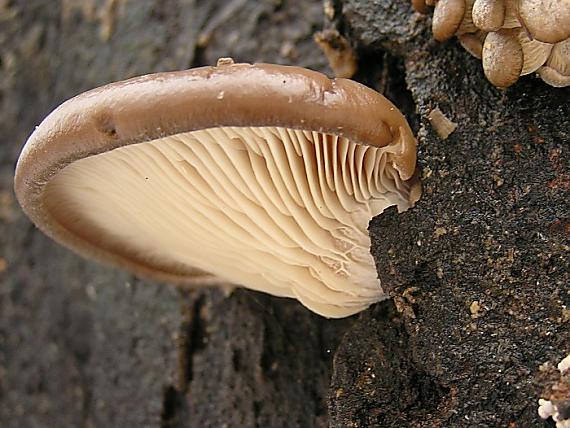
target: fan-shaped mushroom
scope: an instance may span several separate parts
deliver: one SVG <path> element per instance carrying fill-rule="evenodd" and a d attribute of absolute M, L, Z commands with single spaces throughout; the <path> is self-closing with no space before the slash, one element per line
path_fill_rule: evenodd
<path fill-rule="evenodd" d="M 512 30 L 503 29 L 497 32 L 492 32 L 487 35 L 484 42 L 482 54 L 482 62 L 485 75 L 490 82 L 494 85 L 501 88 L 505 88 L 516 82 L 520 76 L 523 65 L 523 50 Z"/>
<path fill-rule="evenodd" d="M 481 30 L 489 32 L 498 30 L 502 27 L 505 17 L 505 5 L 504 0 L 475 0 L 472 11 L 472 18 L 475 26 Z"/>
<path fill-rule="evenodd" d="M 540 68 L 546 62 L 550 55 L 553 48 L 553 44 L 544 43 L 537 40 L 531 40 L 523 29 L 521 28 L 513 30 L 521 46 L 523 53 L 523 66 L 520 75 L 523 76 L 534 72 Z"/>
<path fill-rule="evenodd" d="M 555 44 L 545 65 L 538 70 L 541 79 L 550 85 L 556 87 L 563 87 L 570 86 L 570 39 L 566 39 L 565 41 Z"/>
<path fill-rule="evenodd" d="M 474 33 L 469 33 L 463 34 L 458 36 L 458 39 L 463 48 L 473 56 L 481 60 L 482 56 L 483 44 L 486 37 L 487 33 L 483 31 L 479 31 Z"/>
<path fill-rule="evenodd" d="M 252 65 L 223 61 L 219 66 L 144 76 L 98 88 L 67 101 L 48 116 L 30 136 L 17 163 L 15 191 L 24 211 L 43 232 L 86 257 L 132 270 L 139 275 L 180 284 L 192 284 L 212 274 L 232 282 L 279 296 L 295 297 L 312 310 L 327 317 L 346 317 L 385 297 L 369 249 L 368 220 L 394 204 L 403 212 L 419 198 L 419 184 L 414 174 L 416 142 L 404 117 L 389 101 L 371 89 L 345 79 L 330 80 L 322 74 L 299 68 L 264 64 Z"/>
<path fill-rule="evenodd" d="M 537 71 L 543 81 L 553 86 L 561 87 L 570 85 L 570 78 L 565 70 L 563 48 L 552 49 L 554 44 L 562 44 L 570 38 L 570 0 L 447 0 L 437 3 L 432 22 L 432 29 L 435 39 L 442 41 L 457 36 L 462 46 L 472 55 L 483 60 L 483 68 L 489 81 L 499 87 L 506 87 L 514 83 L 521 76 Z M 413 1 L 414 9 L 426 14 L 428 1 Z M 460 23 L 458 23 L 462 8 L 464 9 Z M 486 48 L 483 43 L 488 33 Z"/>
<path fill-rule="evenodd" d="M 532 34 L 533 38 L 546 43 L 556 43 L 564 40 L 570 37 L 570 1 L 566 0 L 519 0 L 519 14 L 527 30 Z"/>
<path fill-rule="evenodd" d="M 434 38 L 439 41 L 444 41 L 450 39 L 456 32 L 462 23 L 466 8 L 465 0 L 439 0 L 435 6 L 432 22 L 432 30 Z"/>

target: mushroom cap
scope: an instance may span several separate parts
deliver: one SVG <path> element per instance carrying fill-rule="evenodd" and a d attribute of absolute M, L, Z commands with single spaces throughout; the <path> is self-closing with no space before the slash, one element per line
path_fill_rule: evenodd
<path fill-rule="evenodd" d="M 456 31 L 456 35 L 468 33 L 474 33 L 479 29 L 475 25 L 473 21 L 472 10 L 473 12 L 473 7 L 475 0 L 464 0 L 465 4 L 465 11 L 461 22 L 459 27 Z"/>
<path fill-rule="evenodd" d="M 570 86 L 570 39 L 566 39 L 565 41 L 555 44 L 552 49 L 549 57 L 545 65 L 538 70 L 541 79 L 550 85 L 556 87 L 563 87 Z"/>
<path fill-rule="evenodd" d="M 316 313 L 332 318 L 352 315 L 384 297 L 369 250 L 368 220 L 388 206 L 395 205 L 403 212 L 419 198 L 419 185 L 415 171 L 416 142 L 404 117 L 390 102 L 376 92 L 348 79 L 331 80 L 319 73 L 301 68 L 264 64 L 233 64 L 227 61 L 215 67 L 149 75 L 115 83 L 81 94 L 58 107 L 36 128 L 23 149 L 16 168 L 15 191 L 20 204 L 32 221 L 51 238 L 83 255 L 111 265 L 126 268 L 139 275 L 181 285 L 198 283 L 211 275 L 279 296 L 295 297 Z"/>
<path fill-rule="evenodd" d="M 428 5 L 425 0 L 412 0 L 412 6 L 415 11 L 424 14 L 425 14 L 429 11 Z"/>
<path fill-rule="evenodd" d="M 492 84 L 500 88 L 505 88 L 516 82 L 520 76 L 523 66 L 523 51 L 515 33 L 512 32 L 515 30 L 504 29 L 487 34 L 483 45 L 482 58 L 482 62 L 485 75 Z"/>
<path fill-rule="evenodd" d="M 475 25 L 479 29 L 487 32 L 496 31 L 502 28 L 505 17 L 505 5 L 504 0 L 475 0 L 472 11 L 472 18 Z"/>
<path fill-rule="evenodd" d="M 566 76 L 561 74 L 556 70 L 552 68 L 547 65 L 545 65 L 538 70 L 538 74 L 542 80 L 551 86 L 560 88 L 570 86 L 570 76 Z"/>
<path fill-rule="evenodd" d="M 563 41 L 555 44 L 552 49 L 551 53 L 547 61 L 547 65 L 557 70 L 561 74 L 566 76 L 570 76 L 570 38 Z"/>
<path fill-rule="evenodd" d="M 458 36 L 459 41 L 463 48 L 473 56 L 479 59 L 482 59 L 482 54 L 483 44 L 487 34 L 488 33 L 480 30 L 474 33 L 468 33 L 462 34 Z"/>
<path fill-rule="evenodd" d="M 513 29 L 513 33 L 515 33 L 522 48 L 523 54 L 523 66 L 520 75 L 523 76 L 537 71 L 546 62 L 550 55 L 553 48 L 553 44 L 544 43 L 537 40 L 531 40 L 522 28 Z"/>
<path fill-rule="evenodd" d="M 462 23 L 466 10 L 466 5 L 465 0 L 439 0 L 435 6 L 432 21 L 432 32 L 435 39 L 439 41 L 445 41 L 451 38 L 459 28 Z"/>
<path fill-rule="evenodd" d="M 566 0 L 519 0 L 519 13 L 524 25 L 534 38 L 542 42 L 549 43 L 557 43 L 570 37 L 570 1 Z"/>
<path fill-rule="evenodd" d="M 505 15 L 503 23 L 502 28 L 517 28 L 522 26 L 522 25 L 519 19 L 519 0 L 504 0 L 505 4 Z"/>

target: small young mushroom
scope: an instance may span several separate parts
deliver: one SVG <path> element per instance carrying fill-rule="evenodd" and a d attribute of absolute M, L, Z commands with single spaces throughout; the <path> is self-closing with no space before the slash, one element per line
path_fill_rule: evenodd
<path fill-rule="evenodd" d="M 474 0 L 465 0 L 465 11 L 461 22 L 459 27 L 456 31 L 456 35 L 459 35 L 467 33 L 474 33 L 479 29 L 475 25 L 473 21 L 472 12 Z"/>
<path fill-rule="evenodd" d="M 445 41 L 453 37 L 460 26 L 463 20 L 466 9 L 465 0 L 440 0 L 436 3 L 432 20 L 432 32 L 435 39 L 439 41 Z"/>
<path fill-rule="evenodd" d="M 473 56 L 481 60 L 482 56 L 483 45 L 487 34 L 487 32 L 482 31 L 478 31 L 474 33 L 467 33 L 459 35 L 458 39 L 463 48 Z"/>
<path fill-rule="evenodd" d="M 428 5 L 426 1 L 424 0 L 412 0 L 412 5 L 415 11 L 420 12 L 418 13 L 426 14 L 428 11 Z"/>
<path fill-rule="evenodd" d="M 531 40 L 522 28 L 512 30 L 516 36 L 521 46 L 523 53 L 523 66 L 520 75 L 523 76 L 537 71 L 546 62 L 550 55 L 553 48 L 553 44 L 544 43 L 537 40 Z"/>
<path fill-rule="evenodd" d="M 537 72 L 544 81 L 552 86 L 562 87 L 570 85 L 570 78 L 564 70 L 564 61 L 561 48 L 554 50 L 552 45 L 563 43 L 570 37 L 570 0 L 448 0 L 437 3 L 432 22 L 432 29 L 435 39 L 441 41 L 457 36 L 461 45 L 472 55 L 483 60 L 483 67 L 488 80 L 496 86 L 501 87 L 510 86 L 521 76 Z M 428 1 L 413 1 L 414 9 L 426 14 Z"/>
<path fill-rule="evenodd" d="M 485 75 L 492 84 L 500 88 L 505 88 L 516 82 L 520 76 L 523 66 L 523 50 L 512 30 L 503 29 L 497 32 L 492 32 L 487 35 L 483 47 L 482 58 L 482 62 Z"/>
<path fill-rule="evenodd" d="M 472 18 L 475 26 L 481 30 L 488 32 L 499 30 L 503 25 L 505 17 L 505 4 L 504 0 L 475 0 L 472 11 Z"/>
<path fill-rule="evenodd" d="M 569 353 L 558 365 L 559 374 L 560 378 L 554 385 L 550 385 L 545 392 L 546 398 L 540 398 L 538 401 L 538 415 L 543 419 L 547 419 L 551 417 L 556 424 L 556 428 L 570 428 L 570 355 Z"/>
<path fill-rule="evenodd" d="M 504 20 L 502 28 L 516 28 L 521 27 L 520 17 L 519 10 L 519 0 L 505 0 L 505 9 Z"/>
<path fill-rule="evenodd" d="M 526 29 L 532 34 L 533 38 L 546 43 L 558 43 L 570 37 L 570 0 L 519 0 L 518 10 L 522 21 Z"/>
<path fill-rule="evenodd" d="M 545 65 L 538 70 L 541 79 L 550 85 L 556 87 L 563 87 L 570 86 L 570 38 L 562 42 L 555 44 L 552 49 L 549 57 Z"/>
<path fill-rule="evenodd" d="M 222 61 L 218 66 L 144 76 L 104 86 L 78 96 L 62 104 L 39 125 L 27 141 L 16 167 L 15 192 L 25 212 L 40 229 L 62 244 L 87 257 L 130 270 L 139 275 L 182 285 L 199 283 L 210 275 L 256 290 L 300 300 L 308 308 L 328 318 L 349 316 L 386 297 L 378 279 L 367 230 L 369 220 L 391 205 L 405 212 L 419 197 L 419 184 L 415 170 L 416 142 L 406 120 L 393 104 L 371 89 L 350 80 L 330 79 L 319 73 L 301 68 L 264 64 L 251 65 Z"/>

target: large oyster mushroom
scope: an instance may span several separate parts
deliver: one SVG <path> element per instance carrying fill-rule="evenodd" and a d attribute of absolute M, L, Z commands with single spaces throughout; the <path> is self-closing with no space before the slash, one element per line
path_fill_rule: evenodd
<path fill-rule="evenodd" d="M 379 282 L 367 232 L 368 220 L 394 204 L 401 212 L 412 206 L 419 196 L 419 184 L 414 174 L 416 142 L 403 115 L 379 93 L 346 79 L 331 80 L 317 72 L 299 68 L 264 64 L 235 64 L 227 60 L 214 67 L 144 76 L 98 88 L 68 101 L 51 113 L 29 137 L 16 167 L 15 192 L 25 212 L 40 229 L 59 242 L 85 256 L 128 269 L 140 275 L 179 284 L 195 284 L 213 276 L 278 296 L 294 297 L 315 312 L 328 317 L 349 316 L 386 297 Z"/>

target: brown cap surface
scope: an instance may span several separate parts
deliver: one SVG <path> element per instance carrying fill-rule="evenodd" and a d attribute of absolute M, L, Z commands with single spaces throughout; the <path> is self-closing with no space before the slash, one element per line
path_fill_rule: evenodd
<path fill-rule="evenodd" d="M 566 0 L 520 0 L 518 8 L 520 16 L 527 30 L 532 34 L 533 38 L 546 43 L 558 43 L 570 37 L 570 1 Z"/>
<path fill-rule="evenodd" d="M 451 38 L 459 28 L 463 21 L 466 10 L 465 0 L 440 0 L 436 3 L 432 19 L 432 32 L 435 39 L 439 41 L 445 41 Z"/>
<path fill-rule="evenodd" d="M 501 88 L 505 88 L 515 83 L 520 76 L 524 61 L 522 48 L 516 36 L 516 30 L 503 29 L 496 32 L 492 32 L 487 35 L 484 42 L 482 54 L 482 62 L 485 75 L 490 82 L 494 85 Z"/>
<path fill-rule="evenodd" d="M 499 30 L 503 25 L 505 17 L 505 5 L 504 0 L 475 0 L 472 11 L 472 18 L 475 25 L 478 29 L 488 32 Z"/>

